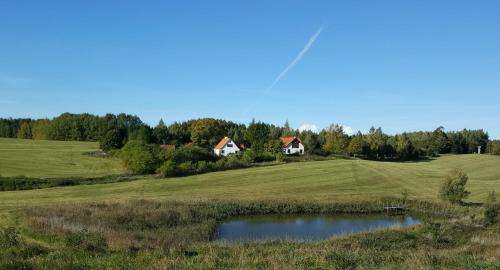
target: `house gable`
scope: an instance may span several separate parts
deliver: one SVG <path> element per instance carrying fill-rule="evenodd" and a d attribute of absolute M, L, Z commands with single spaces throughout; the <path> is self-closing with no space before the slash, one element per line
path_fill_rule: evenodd
<path fill-rule="evenodd" d="M 217 155 L 221 155 L 225 156 L 239 152 L 240 150 L 238 147 L 231 138 L 227 137 L 225 137 L 215 146 L 214 151 L 214 153 Z"/>
<path fill-rule="evenodd" d="M 304 147 L 302 144 L 300 139 L 296 137 L 281 137 L 280 140 L 283 146 L 283 153 L 287 155 L 294 155 L 298 154 L 299 155 L 303 155 L 304 153 Z"/>

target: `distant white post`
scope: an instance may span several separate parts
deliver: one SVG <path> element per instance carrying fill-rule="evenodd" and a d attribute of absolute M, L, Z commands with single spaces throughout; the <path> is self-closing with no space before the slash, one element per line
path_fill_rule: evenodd
<path fill-rule="evenodd" d="M 481 154 L 481 146 L 478 146 L 478 154 Z"/>

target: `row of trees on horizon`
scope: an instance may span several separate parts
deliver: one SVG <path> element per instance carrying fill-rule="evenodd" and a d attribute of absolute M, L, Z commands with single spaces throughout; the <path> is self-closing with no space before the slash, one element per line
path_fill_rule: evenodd
<path fill-rule="evenodd" d="M 119 149 L 129 141 L 138 140 L 148 144 L 170 144 L 178 146 L 192 144 L 209 150 L 215 146 L 219 140 L 225 136 L 229 136 L 236 142 L 252 149 L 256 153 L 279 153 L 281 149 L 279 138 L 283 136 L 295 136 L 300 138 L 307 154 L 326 155 L 330 154 L 360 156 L 372 159 L 409 160 L 417 159 L 426 156 L 435 156 L 449 153 L 460 154 L 477 152 L 478 146 L 481 146 L 483 152 L 488 152 L 492 154 L 500 154 L 500 141 L 491 141 L 486 131 L 480 130 L 445 131 L 443 126 L 431 131 L 408 132 L 395 135 L 385 134 L 381 128 L 372 128 L 365 134 L 359 133 L 352 135 L 347 135 L 341 125 L 333 124 L 317 133 L 310 131 L 301 131 L 291 128 L 287 121 L 282 127 L 254 120 L 248 125 L 240 124 L 224 120 L 209 118 L 195 119 L 166 125 L 162 120 L 155 127 L 151 127 L 141 121 L 140 117 L 124 114 L 99 116 L 88 114 L 75 114 L 65 113 L 52 119 L 0 119 L 0 137 L 44 140 L 100 141 L 103 150 Z"/>

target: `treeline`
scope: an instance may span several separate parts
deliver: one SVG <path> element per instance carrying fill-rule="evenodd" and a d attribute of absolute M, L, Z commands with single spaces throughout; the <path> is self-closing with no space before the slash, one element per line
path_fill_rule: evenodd
<path fill-rule="evenodd" d="M 310 131 L 299 131 L 291 128 L 287 121 L 282 127 L 254 120 L 248 125 L 218 119 L 206 118 L 173 123 L 167 126 L 162 120 L 155 127 L 151 127 L 142 122 L 139 117 L 125 114 L 97 116 L 89 114 L 75 114 L 65 113 L 52 119 L 0 119 L 0 137 L 14 137 L 26 139 L 68 140 L 87 141 L 99 141 L 103 150 L 120 149 L 130 140 L 136 140 L 149 144 L 170 144 L 178 147 L 191 144 L 210 151 L 223 136 L 229 136 L 238 144 L 252 150 L 255 156 L 281 154 L 280 136 L 298 136 L 304 145 L 306 153 L 318 155 L 347 155 L 380 160 L 411 160 L 448 153 L 460 154 L 477 152 L 480 146 L 483 153 L 500 154 L 500 141 L 490 141 L 487 133 L 482 130 L 445 131 L 442 126 L 432 131 L 411 132 L 394 135 L 385 134 L 381 128 L 372 128 L 365 134 L 359 133 L 348 136 L 340 125 L 332 125 L 317 133 Z"/>
<path fill-rule="evenodd" d="M 431 132 L 420 132 L 404 133 L 392 136 L 384 133 L 381 128 L 371 128 L 367 134 L 359 133 L 351 136 L 345 133 L 341 125 L 332 125 L 318 133 L 307 131 L 300 132 L 291 128 L 288 123 L 281 127 L 266 123 L 253 121 L 247 126 L 223 120 L 207 118 L 174 123 L 168 126 L 162 121 L 139 140 L 130 140 L 118 153 L 125 165 L 131 172 L 140 174 L 147 173 L 155 173 L 165 176 L 187 175 L 252 166 L 256 163 L 266 161 L 285 160 L 279 138 L 283 136 L 295 136 L 300 138 L 307 154 L 326 156 L 331 155 L 352 156 L 377 160 L 391 160 L 395 161 L 414 160 L 436 155 L 451 153 L 459 154 L 476 152 L 479 145 L 484 150 L 489 143 L 488 134 L 481 130 L 464 130 L 456 132 L 447 132 L 441 127 Z M 229 136 L 245 150 L 237 155 L 228 157 L 214 157 L 212 150 L 219 140 L 225 136 Z M 112 135 L 101 140 L 101 145 L 112 145 L 114 140 Z M 176 149 L 161 150 L 158 144 L 175 144 Z"/>
<path fill-rule="evenodd" d="M 52 119 L 40 119 L 36 120 L 30 119 L 0 119 L 0 137 L 27 139 L 46 140 L 83 141 L 99 141 L 110 131 L 116 132 L 121 143 L 116 147 L 121 147 L 130 138 L 140 138 L 151 129 L 146 125 L 137 116 L 122 114 L 117 115 L 109 114 L 103 116 L 99 116 L 88 114 L 75 114 L 65 113 Z"/>
<path fill-rule="evenodd" d="M 493 140 L 488 142 L 488 146 L 487 148 L 489 153 L 492 154 L 496 155 L 500 155 L 500 140 Z"/>
<path fill-rule="evenodd" d="M 265 153 L 274 155 L 280 153 L 282 147 L 279 138 L 283 136 L 295 136 L 300 138 L 305 148 L 306 153 L 325 156 L 330 154 L 341 155 L 348 155 L 383 160 L 409 160 L 449 153 L 458 154 L 472 153 L 477 152 L 480 145 L 483 154 L 497 144 L 490 142 L 488 134 L 482 130 L 468 130 L 445 132 L 443 126 L 429 132 L 414 132 L 391 135 L 385 134 L 381 128 L 372 128 L 365 135 L 359 132 L 354 135 L 347 135 L 341 125 L 332 125 L 317 133 L 308 130 L 302 131 L 291 129 L 287 121 L 282 127 L 253 120 L 248 126 L 224 120 L 206 118 L 174 123 L 168 126 L 162 121 L 149 132 L 144 138 L 148 138 L 147 143 L 168 144 L 179 146 L 191 143 L 202 148 L 211 149 L 216 145 L 219 140 L 225 136 L 229 136 L 237 143 L 251 149 L 257 154 Z"/>

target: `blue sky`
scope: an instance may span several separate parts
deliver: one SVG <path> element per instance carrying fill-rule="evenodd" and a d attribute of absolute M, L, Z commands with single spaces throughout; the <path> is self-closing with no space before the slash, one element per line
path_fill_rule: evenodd
<path fill-rule="evenodd" d="M 425 1 L 118 1 L 51 1 L 0 0 L 0 117 L 52 117 L 64 112 L 88 112 L 98 114 L 125 112 L 138 115 L 149 124 L 156 124 L 161 117 L 167 122 L 202 117 L 213 117 L 248 123 L 252 118 L 281 125 L 288 119 L 292 126 L 313 125 L 322 128 L 332 123 L 339 123 L 364 132 L 372 126 L 382 126 L 387 133 L 416 130 L 431 130 L 442 125 L 448 130 L 467 128 L 485 128 L 493 138 L 500 138 L 500 15 L 500 1 L 429 0 Z"/>

